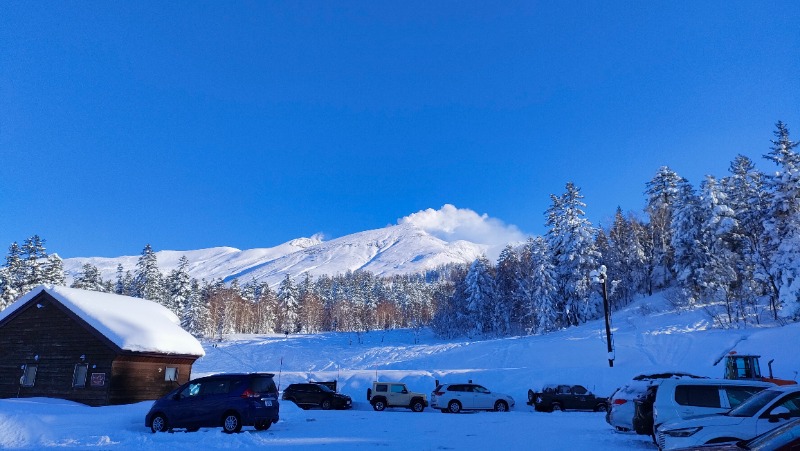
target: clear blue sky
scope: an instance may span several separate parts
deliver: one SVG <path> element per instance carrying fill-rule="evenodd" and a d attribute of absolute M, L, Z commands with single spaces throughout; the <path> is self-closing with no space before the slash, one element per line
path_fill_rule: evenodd
<path fill-rule="evenodd" d="M 0 257 L 11 243 L 38 233 L 47 240 L 48 250 L 64 257 L 138 255 L 147 242 L 157 249 L 185 250 L 227 245 L 240 248 L 271 247 L 293 238 L 321 232 L 330 238 L 386 225 L 417 211 L 450 203 L 513 224 L 527 234 L 542 234 L 550 194 L 561 194 L 569 180 L 581 188 L 591 222 L 606 223 L 619 204 L 626 212 L 643 210 L 645 183 L 665 164 L 697 185 L 706 173 L 722 177 L 738 152 L 751 157 L 760 170 L 774 169 L 764 158 L 777 120 L 787 122 L 796 141 L 800 139 L 800 1 L 619 1 L 423 2 L 268 1 L 0 2 Z"/>

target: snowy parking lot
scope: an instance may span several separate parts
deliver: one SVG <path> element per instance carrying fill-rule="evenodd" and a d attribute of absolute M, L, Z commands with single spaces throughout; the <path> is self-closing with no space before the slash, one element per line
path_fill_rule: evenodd
<path fill-rule="evenodd" d="M 297 450 L 318 449 L 324 444 L 329 449 L 389 449 L 406 450 L 489 449 L 600 449 L 607 450 L 656 449 L 647 437 L 616 433 L 606 424 L 602 413 L 586 412 L 559 412 L 551 414 L 536 412 L 524 404 L 507 413 L 485 412 L 454 414 L 443 414 L 429 408 L 419 414 L 406 409 L 390 409 L 376 413 L 366 402 L 358 402 L 353 409 L 344 411 L 302 410 L 287 401 L 281 404 L 281 420 L 265 432 L 246 427 L 239 434 L 227 435 L 219 429 L 204 428 L 197 432 L 152 433 L 144 425 L 144 417 L 151 403 L 145 402 L 126 406 L 90 407 L 59 400 L 37 398 L 28 399 L 0 400 L 0 448 L 41 448 L 45 447 L 90 449 L 252 449 L 266 447 Z"/>

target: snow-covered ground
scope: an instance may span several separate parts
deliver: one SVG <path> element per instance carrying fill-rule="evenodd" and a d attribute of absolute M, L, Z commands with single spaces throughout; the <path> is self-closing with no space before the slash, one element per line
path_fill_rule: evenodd
<path fill-rule="evenodd" d="M 289 402 L 281 404 L 281 421 L 265 432 L 247 428 L 239 434 L 225 435 L 218 429 L 203 429 L 194 433 L 152 434 L 144 425 L 144 416 L 151 403 L 93 408 L 60 400 L 36 398 L 0 400 L 0 448 L 48 448 L 114 449 L 159 448 L 186 449 L 279 447 L 283 449 L 361 449 L 379 447 L 383 449 L 561 449 L 565 448 L 614 450 L 656 449 L 647 437 L 612 432 L 602 413 L 584 412 L 538 413 L 525 404 L 527 390 L 548 383 L 579 383 L 604 396 L 637 374 L 662 370 L 680 370 L 713 377 L 722 376 L 722 367 L 713 363 L 730 350 L 761 354 L 765 373 L 768 360 L 774 359 L 775 376 L 796 379 L 800 366 L 800 325 L 726 330 L 711 329 L 702 311 L 675 312 L 659 299 L 649 299 L 614 314 L 615 367 L 608 367 L 603 321 L 598 321 L 550 335 L 492 340 L 441 340 L 426 332 L 416 335 L 410 330 L 348 334 L 231 336 L 220 342 L 204 342 L 206 354 L 194 365 L 193 378 L 219 372 L 259 371 L 274 372 L 281 387 L 304 380 L 338 380 L 341 391 L 354 397 L 354 408 L 348 411 L 301 410 Z M 514 397 L 517 405 L 508 413 L 487 412 L 446 415 L 428 408 L 422 414 L 399 408 L 375 413 L 365 399 L 366 389 L 375 378 L 405 381 L 413 390 L 431 393 L 436 381 L 455 382 L 470 380 Z"/>

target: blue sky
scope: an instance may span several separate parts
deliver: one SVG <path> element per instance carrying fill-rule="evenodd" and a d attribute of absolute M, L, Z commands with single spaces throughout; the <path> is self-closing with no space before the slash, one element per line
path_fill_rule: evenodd
<path fill-rule="evenodd" d="M 384 226 L 420 210 L 451 204 L 497 219 L 528 234 L 544 234 L 545 210 L 570 180 L 583 190 L 588 218 L 595 224 L 607 222 L 616 209 L 641 212 L 645 183 L 665 164 L 697 185 L 706 173 L 722 177 L 738 153 L 751 157 L 762 171 L 774 169 L 764 158 L 777 120 L 787 122 L 795 140 L 800 139 L 800 3 L 795 1 L 639 2 L 428 2 L 288 2 L 38 2 L 0 2 L 0 247 L 39 233 L 61 257 L 138 255 L 147 242 L 157 249 L 189 250 L 215 246 L 266 247 L 319 232 L 330 238 Z"/>

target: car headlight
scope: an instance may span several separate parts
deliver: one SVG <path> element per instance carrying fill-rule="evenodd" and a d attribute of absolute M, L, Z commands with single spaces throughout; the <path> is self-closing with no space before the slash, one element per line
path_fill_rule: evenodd
<path fill-rule="evenodd" d="M 700 431 L 703 428 L 698 426 L 698 427 L 681 428 L 679 429 L 666 430 L 660 431 L 665 435 L 673 437 L 689 437 Z"/>

